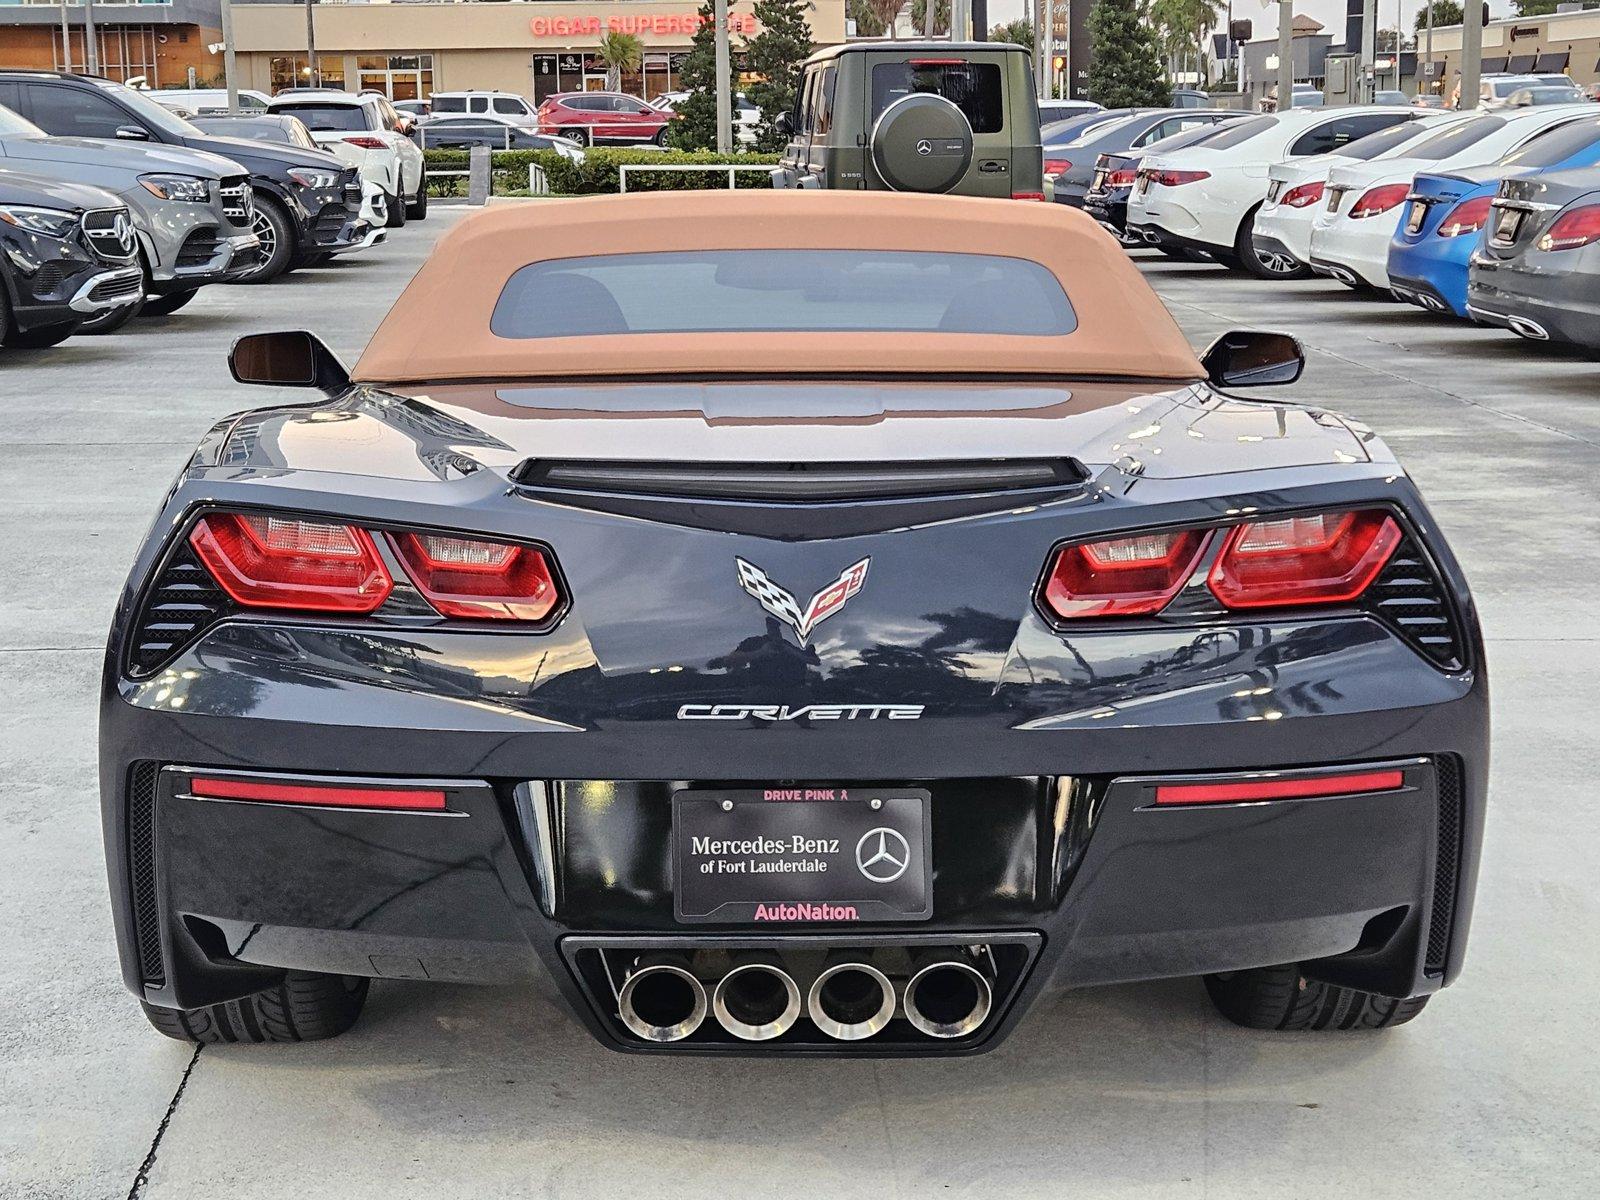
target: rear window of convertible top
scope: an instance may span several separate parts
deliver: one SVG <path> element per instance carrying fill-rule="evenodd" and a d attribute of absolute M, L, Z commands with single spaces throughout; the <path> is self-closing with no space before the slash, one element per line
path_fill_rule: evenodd
<path fill-rule="evenodd" d="M 727 332 L 933 332 L 1050 336 L 1068 334 L 1076 328 L 1075 313 L 1057 277 L 1040 264 L 1023 259 L 963 253 L 863 250 L 707 250 L 597 256 L 540 262 L 518 269 L 505 284 L 491 318 L 491 333 L 510 339 L 654 333 Z"/>

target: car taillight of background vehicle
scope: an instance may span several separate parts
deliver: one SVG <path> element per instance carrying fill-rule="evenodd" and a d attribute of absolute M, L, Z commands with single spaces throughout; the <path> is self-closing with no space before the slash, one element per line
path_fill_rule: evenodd
<path fill-rule="evenodd" d="M 1600 241 L 1600 205 L 1590 205 L 1574 209 L 1558 217 L 1536 243 L 1538 250 L 1549 252 L 1579 248 Z"/>
<path fill-rule="evenodd" d="M 1491 211 L 1492 197 L 1484 196 L 1465 201 L 1457 205 L 1446 215 L 1437 232 L 1438 237 L 1449 238 L 1479 232 L 1487 221 Z"/>
<path fill-rule="evenodd" d="M 1129 168 L 1122 168 L 1110 172 L 1106 179 L 1106 186 L 1111 187 L 1130 186 L 1134 183 L 1137 173 L 1135 169 Z"/>
<path fill-rule="evenodd" d="M 361 148 L 370 150 L 387 148 L 385 142 L 378 137 L 358 135 L 359 136 L 347 136 L 341 139 L 347 143 Z"/>
<path fill-rule="evenodd" d="M 560 604 L 561 592 L 546 552 L 529 545 L 420 531 L 397 531 L 382 535 L 354 525 L 267 514 L 209 513 L 197 521 L 187 540 L 202 563 L 221 588 L 241 607 L 362 615 L 377 611 L 398 582 L 411 582 L 441 616 L 462 619 L 537 623 L 549 617 Z M 404 572 L 393 576 L 376 541 L 385 536 Z"/>
<path fill-rule="evenodd" d="M 1210 177 L 1210 173 L 1205 171 L 1187 170 L 1160 170 L 1150 173 L 1151 182 L 1166 187 L 1175 187 L 1204 180 Z"/>
<path fill-rule="evenodd" d="M 1046 179 L 1053 179 L 1071 169 L 1072 164 L 1069 160 L 1059 159 L 1045 159 L 1043 165 L 1043 173 Z"/>
<path fill-rule="evenodd" d="M 1045 193 L 1041 191 L 1039 192 L 1030 192 L 1032 191 L 1020 192 L 1015 191 L 1011 194 L 1011 198 L 1015 200 L 1022 200 L 1041 201 L 1045 200 Z"/>
<path fill-rule="evenodd" d="M 473 619 L 541 621 L 553 611 L 559 598 L 555 581 L 543 553 L 529 546 L 432 534 L 402 533 L 393 541 L 409 576 L 430 603 L 444 616 Z"/>
<path fill-rule="evenodd" d="M 1280 200 L 1280 204 L 1298 209 L 1305 208 L 1317 203 L 1324 198 L 1325 181 L 1316 181 L 1298 185 L 1290 189 Z"/>
<path fill-rule="evenodd" d="M 1353 219 L 1363 219 L 1373 217 L 1389 211 L 1404 201 L 1410 192 L 1410 185 L 1402 183 L 1383 185 L 1369 189 L 1356 202 L 1348 215 Z"/>
<path fill-rule="evenodd" d="M 1042 600 L 1051 614 L 1065 621 L 1096 617 L 1151 615 L 1164 609 L 1192 578 L 1214 537 L 1223 542 L 1205 578 L 1209 591 L 1227 609 L 1243 609 L 1345 603 L 1361 595 L 1386 564 L 1403 537 L 1397 523 L 1385 511 L 1329 512 L 1263 520 L 1219 530 L 1188 530 L 1132 535 L 1067 546 L 1056 552 L 1045 581 Z"/>

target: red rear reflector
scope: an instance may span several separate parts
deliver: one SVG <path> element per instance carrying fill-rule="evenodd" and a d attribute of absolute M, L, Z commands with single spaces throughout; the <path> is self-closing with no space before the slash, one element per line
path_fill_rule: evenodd
<path fill-rule="evenodd" d="M 1216 783 L 1157 785 L 1155 799 L 1156 804 L 1195 804 L 1241 802 L 1360 794 L 1395 790 L 1403 786 L 1403 774 L 1400 769 L 1294 779 L 1274 779 Z"/>
<path fill-rule="evenodd" d="M 1141 534 L 1065 547 L 1058 553 L 1045 584 L 1044 597 L 1047 607 L 1062 619 L 1155 613 L 1167 605 L 1193 572 L 1208 536 L 1203 531 L 1188 530 L 1165 533 Z"/>
<path fill-rule="evenodd" d="M 1168 187 L 1174 187 L 1204 180 L 1210 177 L 1209 172 L 1190 170 L 1161 170 L 1152 173 L 1151 178 L 1154 183 Z"/>
<path fill-rule="evenodd" d="M 189 536 L 190 544 L 214 579 L 236 602 L 244 606 L 323 612 L 369 613 L 379 608 L 392 590 L 393 582 L 367 532 L 351 525 L 258 514 L 212 513 L 199 520 Z"/>
<path fill-rule="evenodd" d="M 548 563 L 542 551 L 523 545 L 432 534 L 403 533 L 394 538 L 394 545 L 413 581 L 430 603 L 444 616 L 473 619 L 541 621 L 558 605 L 559 593 Z"/>
<path fill-rule="evenodd" d="M 1379 215 L 1392 209 L 1405 200 L 1410 192 L 1410 185 L 1405 183 L 1396 183 L 1376 187 L 1368 190 L 1356 201 L 1349 214 L 1352 219 L 1363 219 Z"/>
<path fill-rule="evenodd" d="M 446 809 L 446 793 L 441 790 L 310 784 L 274 783 L 256 780 L 194 776 L 190 781 L 189 792 L 196 797 L 298 805 L 439 811 Z"/>
<path fill-rule="evenodd" d="M 1011 199 L 1018 200 L 1045 201 L 1045 196 L 1044 192 L 1033 192 L 1012 192 Z"/>
<path fill-rule="evenodd" d="M 1322 200 L 1326 181 L 1317 181 L 1298 185 L 1290 189 L 1280 200 L 1280 204 L 1299 209 L 1308 207 Z"/>
<path fill-rule="evenodd" d="M 364 149 L 387 149 L 387 144 L 379 138 L 368 136 L 348 136 L 341 139 L 345 142 Z"/>
<path fill-rule="evenodd" d="M 1590 205 L 1571 210 L 1559 216 L 1536 243 L 1538 249 L 1547 252 L 1579 248 L 1600 240 L 1600 205 Z"/>
<path fill-rule="evenodd" d="M 1438 237 L 1451 238 L 1480 231 L 1487 221 L 1491 210 L 1492 196 L 1482 196 L 1460 203 L 1451 210 L 1437 231 Z"/>
<path fill-rule="evenodd" d="M 1215 596 L 1228 608 L 1242 608 L 1346 602 L 1360 595 L 1385 564 L 1402 537 L 1395 521 L 1382 511 L 1313 514 L 1260 521 L 1236 527 L 1229 534 L 1209 574 L 1208 585 Z"/>

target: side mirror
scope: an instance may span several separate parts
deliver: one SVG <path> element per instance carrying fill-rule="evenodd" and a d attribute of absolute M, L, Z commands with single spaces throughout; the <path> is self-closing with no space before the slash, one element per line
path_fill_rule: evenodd
<path fill-rule="evenodd" d="M 1211 383 L 1219 385 L 1240 387 L 1290 384 L 1299 379 L 1304 367 L 1304 352 L 1298 340 L 1288 334 L 1254 331 L 1232 331 L 1221 336 L 1206 350 L 1201 360 Z"/>
<path fill-rule="evenodd" d="M 115 138 L 121 140 L 146 141 L 150 140 L 149 132 L 141 126 L 133 125 L 124 125 L 116 128 L 115 133 Z"/>
<path fill-rule="evenodd" d="M 773 123 L 775 131 L 784 138 L 792 138 L 794 134 L 794 122 L 791 112 L 785 111 L 778 114 Z"/>
<path fill-rule="evenodd" d="M 229 353 L 229 366 L 233 377 L 238 383 L 290 387 L 316 387 L 331 396 L 343 391 L 350 383 L 348 371 L 330 349 L 313 334 L 302 330 L 245 335 L 235 341 Z"/>

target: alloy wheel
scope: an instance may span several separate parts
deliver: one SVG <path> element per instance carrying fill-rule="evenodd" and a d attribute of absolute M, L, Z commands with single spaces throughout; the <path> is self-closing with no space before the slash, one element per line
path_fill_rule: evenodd
<path fill-rule="evenodd" d="M 259 239 L 259 244 L 257 265 L 244 274 L 244 278 L 248 278 L 260 272 L 275 256 L 278 246 L 277 228 L 266 216 L 258 205 L 254 211 L 252 230 Z"/>

